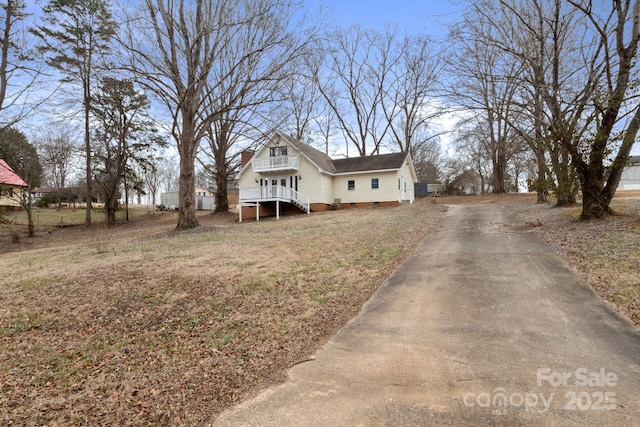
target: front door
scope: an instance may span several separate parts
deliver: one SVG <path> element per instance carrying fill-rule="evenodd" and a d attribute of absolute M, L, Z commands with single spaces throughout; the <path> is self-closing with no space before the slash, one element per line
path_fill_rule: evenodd
<path fill-rule="evenodd" d="M 291 198 L 291 189 L 295 189 L 294 184 L 297 188 L 297 176 L 290 176 L 288 177 L 275 177 L 261 180 L 261 185 L 263 189 L 262 193 L 264 198 Z"/>

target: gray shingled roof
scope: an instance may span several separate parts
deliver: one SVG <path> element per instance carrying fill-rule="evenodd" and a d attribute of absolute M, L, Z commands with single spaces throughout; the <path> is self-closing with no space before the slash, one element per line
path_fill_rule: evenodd
<path fill-rule="evenodd" d="M 321 151 L 290 136 L 279 133 L 285 140 L 308 158 L 312 162 L 322 170 L 329 173 L 346 173 L 361 172 L 379 170 L 393 170 L 400 169 L 407 156 L 407 153 L 397 153 L 368 156 L 355 157 L 339 159 L 333 159 Z"/>
<path fill-rule="evenodd" d="M 301 142 L 292 137 L 281 134 L 289 143 L 302 153 L 312 162 L 318 167 L 323 170 L 330 173 L 335 173 L 336 171 L 333 161 L 330 157 L 321 151 L 314 148 L 307 144 Z"/>
<path fill-rule="evenodd" d="M 640 155 L 636 155 L 638 156 L 630 156 L 628 160 L 628 164 L 632 165 L 635 164 L 640 164 Z"/>
<path fill-rule="evenodd" d="M 403 163 L 407 157 L 407 153 L 394 153 L 390 154 L 387 154 L 339 159 L 332 160 L 337 173 L 345 173 L 380 170 L 391 170 L 400 169 Z"/>

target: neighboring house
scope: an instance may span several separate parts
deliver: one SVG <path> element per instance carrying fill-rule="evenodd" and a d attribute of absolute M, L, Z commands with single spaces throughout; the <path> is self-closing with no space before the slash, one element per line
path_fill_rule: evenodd
<path fill-rule="evenodd" d="M 238 178 L 239 194 L 239 219 L 254 217 L 259 220 L 260 215 L 275 215 L 278 219 L 281 213 L 306 212 L 363 206 L 392 205 L 414 201 L 414 184 L 417 180 L 410 153 L 398 153 L 339 159 L 332 159 L 324 153 L 291 137 L 276 131 L 268 141 L 254 154 L 245 152 Z"/>
<path fill-rule="evenodd" d="M 42 199 L 47 199 L 53 203 L 57 202 L 58 194 L 60 195 L 60 203 L 64 205 L 75 206 L 76 203 L 86 203 L 87 198 L 86 195 L 86 185 L 78 185 L 76 186 L 64 187 L 59 190 L 53 187 L 41 187 L 34 189 L 31 191 L 34 203 L 40 203 Z M 94 191 L 92 198 L 92 203 L 104 203 L 99 192 Z"/>
<path fill-rule="evenodd" d="M 22 209 L 23 193 L 28 188 L 28 184 L 20 177 L 12 169 L 4 160 L 0 159 L 0 210 L 9 211 L 16 211 Z"/>
<path fill-rule="evenodd" d="M 478 173 L 471 169 L 467 169 L 459 175 L 453 178 L 448 185 L 448 189 L 452 194 L 467 195 L 476 195 L 482 193 L 482 181 Z"/>
<path fill-rule="evenodd" d="M 43 199 L 55 203 L 60 195 L 60 203 L 70 205 L 79 202 L 79 187 L 67 187 L 59 189 L 52 187 L 39 187 L 31 191 L 33 200 L 37 204 Z"/>
<path fill-rule="evenodd" d="M 620 181 L 618 187 L 619 190 L 640 190 L 640 156 L 630 156 L 627 165 L 623 170 Z"/>
<path fill-rule="evenodd" d="M 203 210 L 205 211 L 214 210 L 214 193 L 206 188 L 196 186 L 195 190 L 196 202 L 196 210 Z M 179 205 L 179 191 L 162 193 L 161 194 L 161 204 L 165 209 L 172 210 L 176 210 Z"/>

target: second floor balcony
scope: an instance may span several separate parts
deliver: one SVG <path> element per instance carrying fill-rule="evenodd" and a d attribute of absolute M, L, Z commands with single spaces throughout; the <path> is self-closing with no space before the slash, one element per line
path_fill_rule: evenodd
<path fill-rule="evenodd" d="M 274 157 L 251 159 L 253 172 L 287 171 L 297 171 L 300 163 L 300 156 L 278 156 Z"/>

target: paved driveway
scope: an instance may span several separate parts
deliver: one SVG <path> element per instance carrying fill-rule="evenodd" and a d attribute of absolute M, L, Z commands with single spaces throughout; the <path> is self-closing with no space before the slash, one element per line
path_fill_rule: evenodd
<path fill-rule="evenodd" d="M 535 233 L 518 223 L 503 206 L 493 205 L 451 206 L 438 232 L 429 234 L 411 258 L 401 265 L 352 321 L 315 354 L 314 360 L 297 365 L 290 371 L 289 380 L 222 414 L 216 423 L 221 426 L 408 426 L 431 425 L 584 425 L 603 426 L 640 425 L 640 333 L 606 306 Z"/>

